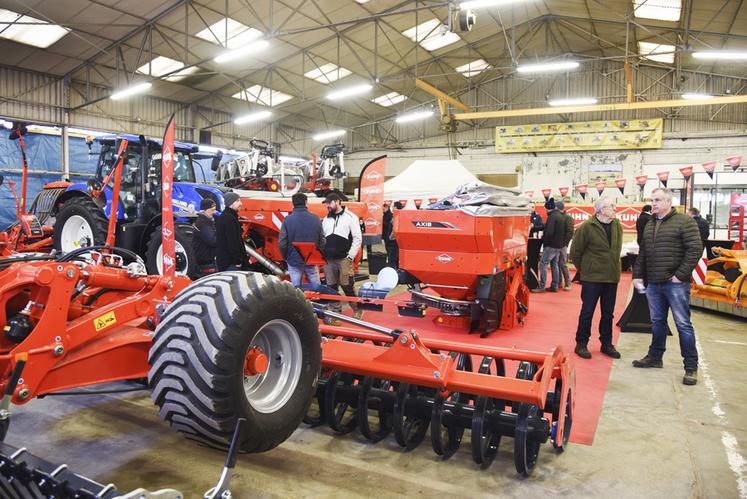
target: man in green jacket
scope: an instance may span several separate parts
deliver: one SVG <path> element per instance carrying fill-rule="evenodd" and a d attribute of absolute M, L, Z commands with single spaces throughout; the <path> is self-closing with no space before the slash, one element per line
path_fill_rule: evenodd
<path fill-rule="evenodd" d="M 575 353 L 586 360 L 592 356 L 588 349 L 588 342 L 591 335 L 591 324 L 597 301 L 601 301 L 601 316 L 599 324 L 601 352 L 616 359 L 621 357 L 613 344 L 612 327 L 617 288 L 621 272 L 620 255 L 622 244 L 622 228 L 616 217 L 615 204 L 611 198 L 601 197 L 594 203 L 595 215 L 589 218 L 576 230 L 571 247 L 571 259 L 580 273 L 582 306 L 577 327 Z"/>
<path fill-rule="evenodd" d="M 668 310 L 671 309 L 678 332 L 685 373 L 682 384 L 695 385 L 697 381 L 698 356 L 694 329 L 690 320 L 690 282 L 692 273 L 703 252 L 703 248 L 697 223 L 687 215 L 678 213 L 672 207 L 672 193 L 667 189 L 657 188 L 652 193 L 652 219 L 644 229 L 642 243 L 633 273 L 633 284 L 637 290 L 646 292 L 652 324 L 652 341 L 647 354 L 644 358 L 633 362 L 634 367 L 645 368 L 663 368 L 662 358 L 666 348 Z"/>

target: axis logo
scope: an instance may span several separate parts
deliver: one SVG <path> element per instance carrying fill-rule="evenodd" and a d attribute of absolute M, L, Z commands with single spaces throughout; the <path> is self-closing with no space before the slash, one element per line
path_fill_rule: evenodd
<path fill-rule="evenodd" d="M 443 264 L 447 264 L 451 263 L 454 259 L 450 255 L 446 254 L 442 254 L 438 256 L 437 255 L 436 260 L 439 262 Z"/>

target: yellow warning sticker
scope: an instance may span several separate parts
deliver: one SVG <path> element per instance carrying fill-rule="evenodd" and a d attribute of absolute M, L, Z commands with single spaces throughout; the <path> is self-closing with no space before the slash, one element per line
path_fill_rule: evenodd
<path fill-rule="evenodd" d="M 92 320 L 96 331 L 100 331 L 103 329 L 113 325 L 117 322 L 114 310 Z"/>

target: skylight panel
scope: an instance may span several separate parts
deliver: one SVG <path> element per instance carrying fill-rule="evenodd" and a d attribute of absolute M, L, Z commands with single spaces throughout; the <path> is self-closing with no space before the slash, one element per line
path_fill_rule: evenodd
<path fill-rule="evenodd" d="M 263 36 L 262 32 L 230 18 L 224 18 L 217 22 L 197 33 L 196 36 L 214 44 L 219 44 L 230 49 L 239 47 L 249 43 Z"/>
<path fill-rule="evenodd" d="M 428 51 L 433 51 L 461 40 L 461 38 L 455 33 L 448 31 L 448 28 L 437 19 L 432 19 L 407 30 L 401 33 L 406 37 L 419 44 Z"/>
<path fill-rule="evenodd" d="M 144 74 L 151 74 L 152 76 L 159 77 L 184 68 L 184 63 L 164 56 L 159 56 L 138 68 L 137 72 Z M 162 78 L 168 81 L 178 81 L 183 79 L 189 75 L 196 72 L 200 69 L 196 66 L 192 66 Z"/>
<path fill-rule="evenodd" d="M 462 73 L 465 77 L 469 78 L 477 75 L 491 67 L 486 61 L 482 59 L 478 59 L 469 63 L 455 68 L 457 72 Z"/>
<path fill-rule="evenodd" d="M 635 17 L 664 21 L 671 21 L 675 22 L 679 21 L 681 13 L 681 0 L 633 0 Z"/>
<path fill-rule="evenodd" d="M 324 84 L 328 84 L 343 78 L 353 73 L 346 68 L 340 67 L 332 63 L 327 63 L 312 70 L 304 74 L 306 77 Z"/>
<path fill-rule="evenodd" d="M 408 98 L 407 97 L 397 92 L 391 92 L 373 99 L 372 98 L 372 102 L 385 107 L 388 107 L 404 101 Z"/>
<path fill-rule="evenodd" d="M 59 25 L 47 22 L 30 16 L 22 15 L 12 11 L 4 9 L 0 9 L 0 37 L 20 43 L 33 46 L 40 48 L 46 48 L 50 46 L 66 35 L 70 30 Z"/>
<path fill-rule="evenodd" d="M 233 95 L 232 97 L 238 99 L 267 106 L 276 106 L 293 98 L 291 95 L 259 85 L 255 85 Z"/>
<path fill-rule="evenodd" d="M 644 59 L 670 64 L 674 62 L 675 46 L 671 45 L 661 44 L 646 42 L 639 42 L 639 52 Z"/>

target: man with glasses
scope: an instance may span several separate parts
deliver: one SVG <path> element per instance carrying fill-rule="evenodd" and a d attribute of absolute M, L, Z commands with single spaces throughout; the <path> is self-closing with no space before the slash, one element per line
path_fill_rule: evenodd
<path fill-rule="evenodd" d="M 642 243 L 633 273 L 633 285 L 639 290 L 645 289 L 652 323 L 652 340 L 647 354 L 643 359 L 633 361 L 633 366 L 640 368 L 662 368 L 668 330 L 666 320 L 670 308 L 677 328 L 685 373 L 682 384 L 695 385 L 697 381 L 698 356 L 694 329 L 690 320 L 690 282 L 692 273 L 704 250 L 697 223 L 687 215 L 679 213 L 672 207 L 672 193 L 668 189 L 658 188 L 652 192 L 652 219 L 645 227 Z"/>
<path fill-rule="evenodd" d="M 571 247 L 571 259 L 580 273 L 582 306 L 577 326 L 575 354 L 584 359 L 590 359 L 592 355 L 588 349 L 588 342 L 591 335 L 592 320 L 597 302 L 600 301 L 601 315 L 599 326 L 601 352 L 615 359 L 621 358 L 613 343 L 612 328 L 617 289 L 621 272 L 620 254 L 622 245 L 622 227 L 616 217 L 614 200 L 603 196 L 595 202 L 595 215 L 589 218 L 576 230 Z"/>

